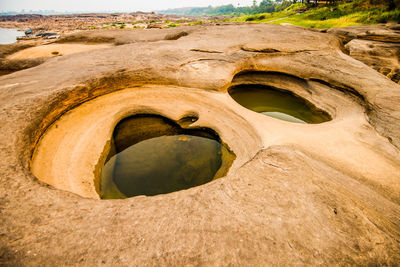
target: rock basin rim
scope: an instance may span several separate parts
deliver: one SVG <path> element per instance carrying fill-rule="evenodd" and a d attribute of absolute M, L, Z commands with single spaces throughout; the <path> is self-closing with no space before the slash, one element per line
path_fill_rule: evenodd
<path fill-rule="evenodd" d="M 111 103 L 107 102 L 108 95 L 100 96 L 68 111 L 51 125 L 48 127 L 49 137 L 45 133 L 40 137 L 32 157 L 31 165 L 32 171 L 40 180 L 57 188 L 73 192 L 84 197 L 99 199 L 99 186 L 101 178 L 101 168 L 109 157 L 111 146 L 111 141 L 114 129 L 119 122 L 129 117 L 148 115 L 167 117 L 162 114 L 170 114 L 169 109 L 176 105 L 191 104 L 191 101 L 183 100 L 179 101 L 170 99 L 167 87 L 157 86 L 160 90 L 155 93 L 161 101 L 171 101 L 172 105 L 155 105 L 152 99 L 148 105 L 144 99 L 138 96 L 139 101 L 136 105 L 132 103 L 131 99 L 123 94 L 126 89 L 112 93 L 114 98 L 121 98 L 119 106 L 124 103 L 121 109 Z M 216 125 L 214 118 L 218 116 L 220 106 L 208 111 L 207 120 L 201 118 L 202 112 L 193 108 L 183 111 L 180 116 L 175 118 L 178 124 L 187 117 L 193 117 L 195 113 L 196 121 L 184 128 L 195 130 L 207 129 L 214 132 L 220 141 L 230 150 L 229 142 L 235 138 L 228 137 L 228 142 L 220 138 L 222 131 L 227 132 L 223 135 L 228 136 L 230 131 L 241 126 L 236 124 L 233 118 L 231 124 Z M 275 76 L 282 80 L 287 79 L 288 75 L 284 73 L 257 72 L 253 70 L 239 73 L 233 77 L 234 85 L 228 88 L 224 93 L 219 92 L 225 99 L 229 98 L 231 90 L 236 90 L 243 84 L 236 84 L 243 78 L 255 81 L 261 77 L 260 83 L 264 85 L 256 84 L 256 86 L 266 87 L 277 92 L 287 92 L 299 98 L 290 86 L 304 86 L 305 81 L 297 77 L 291 77 L 283 86 L 287 90 L 265 85 L 267 84 L 276 84 L 268 80 Z M 247 147 L 244 159 L 239 155 L 239 164 L 250 160 L 249 154 L 253 156 L 260 151 L 256 147 L 252 148 L 247 146 L 258 141 L 261 137 L 254 134 L 253 140 L 245 140 L 235 141 L 235 143 L 241 142 L 241 151 Z M 227 104 L 221 101 L 221 105 L 226 105 L 233 114 L 225 115 L 231 117 L 241 117 L 241 107 L 239 103 L 231 100 Z M 104 146 L 102 150 L 98 150 L 98 154 L 92 156 L 96 157 L 91 165 L 87 164 L 89 160 L 87 151 L 95 152 L 98 144 L 94 144 L 93 139 Z M 95 117 L 99 125 L 97 130 L 92 133 L 87 132 L 87 125 L 93 127 L 94 121 L 82 119 L 89 116 Z M 108 113 L 113 112 L 118 115 L 108 118 L 109 114 L 103 119 L 104 110 L 99 115 L 99 109 L 104 109 L 104 105 L 108 107 Z M 64 134 L 71 131 L 70 124 L 80 127 L 69 138 Z M 80 137 L 80 142 L 74 144 L 79 137 L 89 135 L 85 144 Z M 105 138 L 98 138 L 100 130 L 108 134 Z M 308 100 L 304 100 L 311 109 L 315 104 Z M 206 103 L 208 96 L 197 95 L 197 101 L 201 96 Z M 243 128 L 243 131 L 255 132 L 251 127 Z M 82 147 L 86 148 L 78 154 L 72 154 Z M 142 88 L 138 88 L 133 91 L 146 90 L 146 86 Z M 109 120 L 108 124 L 100 124 L 103 120 Z M 79 159 L 86 157 L 83 165 Z M 75 169 L 75 173 L 71 174 L 70 168 Z M 232 169 L 238 168 L 238 164 L 234 164 Z M 331 119 L 333 115 L 326 115 Z M 78 173 L 78 169 L 85 169 Z M 303 92 L 304 96 L 310 97 Z M 58 165 L 64 166 L 59 169 Z M 84 115 L 79 115 L 81 111 Z M 167 95 L 165 99 L 162 98 Z"/>
<path fill-rule="evenodd" d="M 350 55 L 356 51 L 363 61 L 368 54 L 356 50 L 363 48 L 352 41 L 350 48 L 353 52 L 348 55 L 342 41 L 347 31 L 347 38 L 370 38 L 386 47 L 398 37 L 389 27 L 371 26 L 332 30 L 325 33 L 289 26 L 265 25 L 224 25 L 212 27 L 201 26 L 164 30 L 132 31 L 99 31 L 88 33 L 84 40 L 110 40 L 120 45 L 45 59 L 40 65 L 0 77 L 0 119 L 2 123 L 0 134 L 0 205 L 2 213 L 0 241 L 0 263 L 8 265 L 39 265 L 45 262 L 50 265 L 97 265 L 103 263 L 122 266 L 141 265 L 225 265 L 244 266 L 305 264 L 394 265 L 400 261 L 400 176 L 400 134 L 399 85 Z M 190 126 L 212 128 L 237 156 L 227 176 L 204 185 L 168 194 L 149 197 L 139 196 L 123 200 L 99 201 L 93 178 L 100 169 L 99 163 L 107 154 L 107 143 L 117 122 L 122 118 L 139 113 L 158 114 L 177 121 L 186 116 L 199 118 Z M 236 103 L 226 91 L 237 84 L 260 84 L 290 91 L 330 114 L 333 120 L 318 124 L 297 124 L 278 120 L 249 110 Z M 30 166 L 33 151 L 43 159 L 32 161 L 32 170 L 41 181 L 32 174 Z M 7 53 L 16 48 L 10 44 Z"/>

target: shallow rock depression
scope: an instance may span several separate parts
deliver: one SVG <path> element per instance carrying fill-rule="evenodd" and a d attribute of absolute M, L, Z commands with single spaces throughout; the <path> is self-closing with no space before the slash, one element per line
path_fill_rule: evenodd
<path fill-rule="evenodd" d="M 0 77 L 0 115 L 2 128 L 0 142 L 0 206 L 1 210 L 0 263 L 11 265 L 117 265 L 121 266 L 204 265 L 260 266 L 265 265 L 368 265 L 393 265 L 400 262 L 400 86 L 388 78 L 346 54 L 342 42 L 332 33 L 321 33 L 295 27 L 271 25 L 225 25 L 211 27 L 199 26 L 173 30 L 124 31 L 125 44 L 48 59 L 39 66 Z M 121 31 L 116 31 L 112 40 L 118 40 Z"/>

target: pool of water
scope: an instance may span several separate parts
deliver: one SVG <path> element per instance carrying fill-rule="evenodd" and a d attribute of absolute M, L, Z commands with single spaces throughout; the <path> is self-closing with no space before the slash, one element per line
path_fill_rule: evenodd
<path fill-rule="evenodd" d="M 107 160 L 102 170 L 100 193 L 102 199 L 123 198 L 144 195 L 150 196 L 169 193 L 201 185 L 227 174 L 235 156 L 219 141 L 219 137 L 213 132 L 208 129 L 200 129 L 190 130 L 181 128 L 177 123 L 161 116 L 143 115 L 137 115 L 120 121 L 114 131 L 111 150 Z"/>
<path fill-rule="evenodd" d="M 24 32 L 20 31 L 15 30 L 17 29 L 12 29 L 0 28 L 0 44 L 9 44 L 13 43 L 17 41 L 16 38 L 20 36 L 24 36 L 25 35 Z"/>
<path fill-rule="evenodd" d="M 241 105 L 249 109 L 259 113 L 282 120 L 297 123 L 320 123 L 331 120 L 330 115 L 324 111 L 317 108 L 312 104 L 306 100 L 290 92 L 267 86 L 257 85 L 239 85 L 229 89 L 229 93 L 234 100 Z"/>

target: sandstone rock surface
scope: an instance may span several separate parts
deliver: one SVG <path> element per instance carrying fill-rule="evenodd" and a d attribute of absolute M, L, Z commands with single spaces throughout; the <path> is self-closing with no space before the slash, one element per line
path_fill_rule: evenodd
<path fill-rule="evenodd" d="M 140 41 L 81 53 L 51 58 L 41 65 L 0 77 L 0 232 L 0 263 L 11 265 L 118 265 L 122 266 L 205 265 L 263 266 L 268 265 L 396 265 L 400 260 L 400 86 L 363 63 L 344 53 L 341 41 L 334 34 L 314 32 L 296 27 L 271 25 L 229 25 L 210 27 L 192 27 L 185 35 L 174 29 L 179 38 L 165 38 L 171 31 L 157 30 L 160 38 L 155 41 L 153 30 L 141 31 Z M 194 124 L 214 129 L 236 154 L 237 158 L 227 176 L 201 186 L 168 194 L 149 197 L 142 196 L 118 200 L 98 200 L 93 187 L 78 182 L 96 183 L 96 169 L 114 126 L 119 119 L 140 112 L 158 113 L 178 121 L 184 115 L 196 113 L 200 119 Z M 268 117 L 246 109 L 235 102 L 227 92 L 230 86 L 239 84 L 262 84 L 288 90 L 308 100 L 331 115 L 332 121 L 319 124 L 295 124 Z M 138 32 L 132 31 L 127 39 L 136 40 Z M 43 150 L 44 160 L 35 160 Z"/>
<path fill-rule="evenodd" d="M 387 24 L 389 25 L 367 26 L 356 26 L 341 28 L 335 28 L 328 30 L 328 32 L 337 34 L 345 43 L 345 48 L 352 57 L 362 62 L 388 77 L 398 84 L 400 80 L 400 67 L 399 63 L 400 53 L 400 27 L 396 24 Z"/>

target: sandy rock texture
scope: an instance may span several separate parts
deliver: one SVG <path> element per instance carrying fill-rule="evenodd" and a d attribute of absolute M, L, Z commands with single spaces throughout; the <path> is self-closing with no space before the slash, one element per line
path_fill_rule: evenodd
<path fill-rule="evenodd" d="M 0 45 L 0 75 L 8 74 L 17 71 L 33 67 L 41 64 L 50 58 L 55 56 L 60 56 L 92 50 L 109 46 L 126 44 L 140 42 L 154 42 L 162 40 L 176 40 L 191 33 L 192 27 L 184 27 L 185 30 L 172 28 L 161 31 L 158 29 L 150 29 L 145 31 L 141 30 L 128 29 L 120 30 L 109 30 L 79 31 L 63 35 L 59 40 L 38 40 L 22 41 L 7 45 Z M 56 55 L 52 54 L 52 52 L 60 52 Z"/>
<path fill-rule="evenodd" d="M 400 86 L 374 69 L 344 53 L 343 41 L 333 33 L 321 33 L 290 26 L 266 25 L 228 25 L 211 27 L 197 26 L 189 29 L 130 31 L 122 38 L 137 40 L 110 47 L 52 58 L 38 66 L 0 77 L 0 263 L 7 265 L 146 266 L 183 265 L 226 266 L 307 265 L 397 265 L 400 260 Z M 175 120 L 194 114 L 199 118 L 194 125 L 214 129 L 237 156 L 227 176 L 201 186 L 168 194 L 150 197 L 142 196 L 118 200 L 99 200 L 95 190 L 99 164 L 103 162 L 108 140 L 117 121 L 129 115 L 143 112 L 162 115 Z M 241 84 L 255 84 L 268 85 L 293 92 L 329 113 L 333 120 L 319 124 L 296 124 L 271 118 L 242 107 L 229 96 L 228 88 Z M 116 30 L 113 43 L 120 33 Z M 104 38 L 113 34 L 109 30 Z"/>
<path fill-rule="evenodd" d="M 107 44 L 88 45 L 82 44 L 49 44 L 35 47 L 28 48 L 14 53 L 7 58 L 10 60 L 33 60 L 39 58 L 47 58 L 57 56 L 68 55 L 92 50 L 106 48 L 111 46 Z"/>
<path fill-rule="evenodd" d="M 334 28 L 327 31 L 336 34 L 342 39 L 345 44 L 345 48 L 350 56 L 362 62 L 388 77 L 398 84 L 400 80 L 400 67 L 399 63 L 400 51 L 400 26 L 397 24 L 383 24 L 376 26 L 356 26 L 341 28 Z"/>
<path fill-rule="evenodd" d="M 8 57 L 20 51 L 42 44 L 42 42 L 27 41 L 23 43 L 15 43 L 8 45 L 0 45 L 0 75 L 8 74 L 16 71 L 33 67 L 42 64 L 45 60 L 41 58 L 33 60 L 8 60 Z"/>

